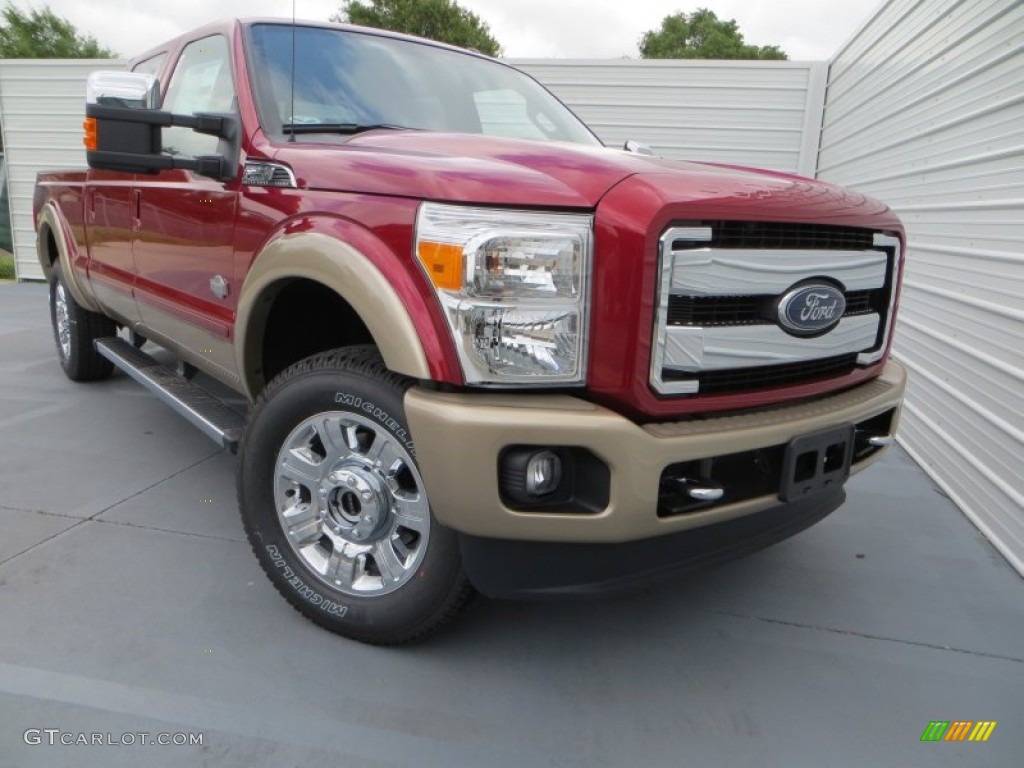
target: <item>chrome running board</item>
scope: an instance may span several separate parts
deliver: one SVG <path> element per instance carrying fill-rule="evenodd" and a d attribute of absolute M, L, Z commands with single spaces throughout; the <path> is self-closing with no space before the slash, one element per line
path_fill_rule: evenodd
<path fill-rule="evenodd" d="M 95 340 L 96 351 L 139 383 L 156 394 L 159 398 L 214 441 L 231 452 L 236 453 L 245 423 L 245 417 L 197 385 L 162 364 L 157 360 L 118 336 Z"/>

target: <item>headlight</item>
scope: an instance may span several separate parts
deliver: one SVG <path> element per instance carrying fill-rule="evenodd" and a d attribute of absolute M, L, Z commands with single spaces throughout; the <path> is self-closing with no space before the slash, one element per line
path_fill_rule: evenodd
<path fill-rule="evenodd" d="M 454 338 L 467 383 L 496 385 L 524 383 L 542 385 L 580 383 L 584 380 L 592 222 L 590 215 L 541 213 L 474 208 L 425 203 L 418 210 L 416 254 L 441 303 Z"/>

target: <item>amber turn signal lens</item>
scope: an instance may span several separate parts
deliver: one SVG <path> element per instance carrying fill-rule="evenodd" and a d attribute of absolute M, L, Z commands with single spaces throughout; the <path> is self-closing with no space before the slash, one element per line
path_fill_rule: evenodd
<path fill-rule="evenodd" d="M 83 127 L 85 134 L 83 139 L 83 143 L 87 150 L 93 151 L 97 149 L 98 140 L 97 139 L 97 124 L 95 118 L 86 118 L 83 123 Z"/>
<path fill-rule="evenodd" d="M 462 246 L 426 241 L 420 241 L 418 245 L 418 256 L 429 278 L 437 288 L 449 290 L 461 290 L 463 283 L 463 250 Z"/>

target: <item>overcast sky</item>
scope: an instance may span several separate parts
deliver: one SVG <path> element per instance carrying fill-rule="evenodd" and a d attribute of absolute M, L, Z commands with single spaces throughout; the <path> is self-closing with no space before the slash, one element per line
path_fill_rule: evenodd
<path fill-rule="evenodd" d="M 780 45 L 793 60 L 827 60 L 880 4 L 880 0 L 656 0 L 459 0 L 460 5 L 477 13 L 488 25 L 508 57 L 613 58 L 628 56 L 638 59 L 637 40 L 645 31 L 658 27 L 665 16 L 680 10 L 690 11 L 708 6 L 722 18 L 735 18 L 748 43 Z M 232 16 L 291 16 L 292 0 L 55 0 L 31 0 L 33 7 L 46 5 L 126 58 L 212 20 Z M 295 0 L 298 18 L 325 20 L 340 7 L 340 0 Z M 29 0 L 14 0 L 15 5 L 25 8 Z"/>

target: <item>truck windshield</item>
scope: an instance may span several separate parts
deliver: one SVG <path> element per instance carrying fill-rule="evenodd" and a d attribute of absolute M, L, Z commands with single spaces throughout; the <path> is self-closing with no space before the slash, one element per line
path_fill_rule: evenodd
<path fill-rule="evenodd" d="M 373 127 L 406 128 L 600 145 L 599 141 L 564 105 L 528 76 L 501 63 L 427 44 L 349 30 L 301 26 L 295 27 L 295 59 L 294 100 L 292 93 L 292 26 L 277 24 L 255 24 L 249 28 L 249 68 L 262 124 L 269 133 L 320 133 L 349 134 Z"/>

